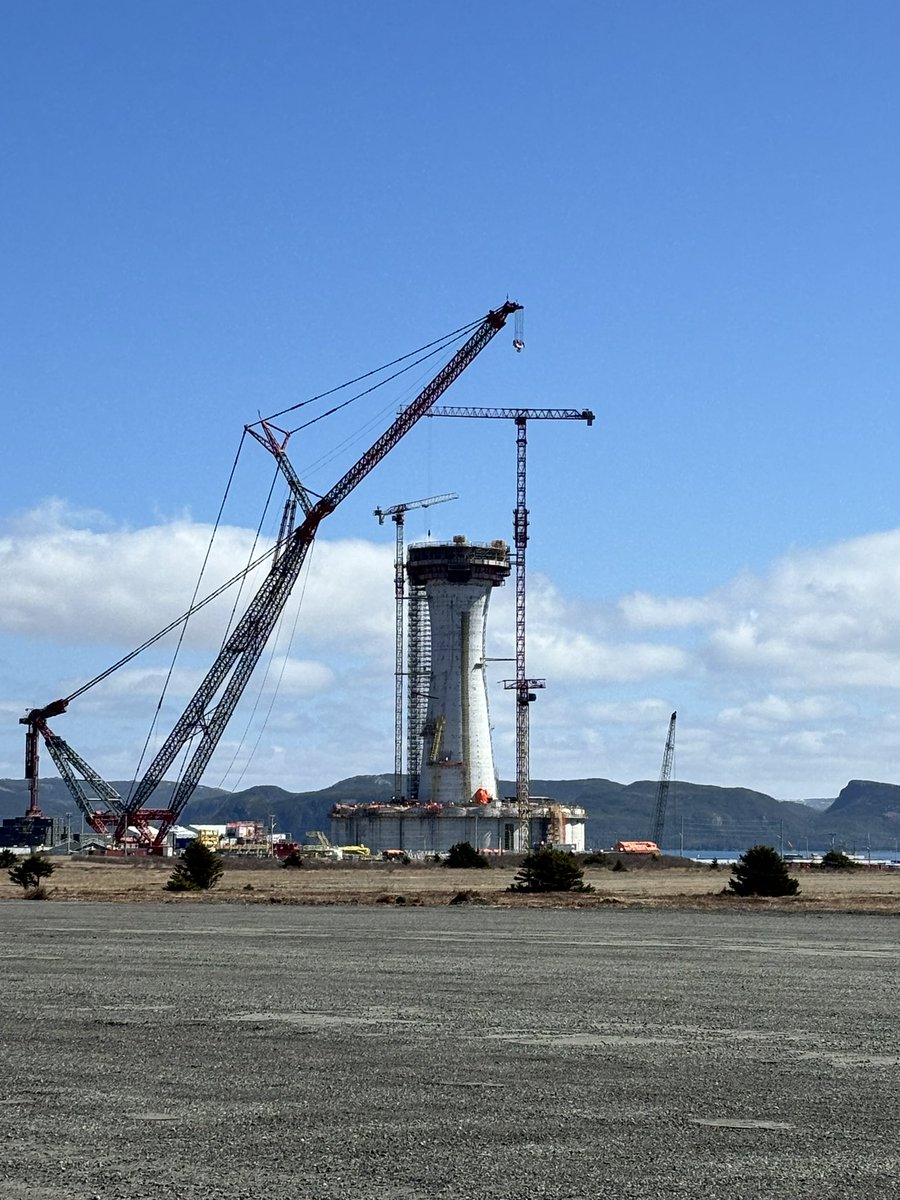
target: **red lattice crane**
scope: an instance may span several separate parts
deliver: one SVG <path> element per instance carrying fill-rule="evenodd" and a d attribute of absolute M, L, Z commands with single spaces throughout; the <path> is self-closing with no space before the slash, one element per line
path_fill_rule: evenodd
<path fill-rule="evenodd" d="M 114 834 L 116 841 L 123 842 L 130 827 L 144 848 L 160 854 L 168 833 L 178 820 L 197 785 L 231 717 L 296 582 L 319 526 L 409 431 L 504 326 L 509 316 L 521 309 L 521 305 L 510 300 L 488 313 L 447 363 L 364 454 L 323 497 L 314 500 L 300 482 L 288 460 L 285 449 L 288 434 L 263 420 L 251 432 L 274 456 L 305 516 L 295 529 L 290 515 L 274 550 L 267 575 L 176 724 L 130 795 L 125 799 L 48 726 L 48 719 L 64 713 L 73 699 L 110 672 L 106 672 L 71 695 L 30 711 L 19 721 L 26 726 L 26 774 L 31 786 L 30 810 L 38 810 L 38 750 L 41 737 L 79 807 L 95 832 Z M 165 807 L 151 804 L 169 769 L 183 752 L 187 761 Z M 212 595 L 193 607 L 191 613 L 209 602 Z M 175 628 L 184 617 L 167 628 Z"/>

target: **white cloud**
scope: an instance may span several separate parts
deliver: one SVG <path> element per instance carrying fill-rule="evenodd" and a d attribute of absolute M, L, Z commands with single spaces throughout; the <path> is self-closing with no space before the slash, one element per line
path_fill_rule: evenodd
<path fill-rule="evenodd" d="M 84 514 L 69 513 L 61 503 L 53 502 L 39 511 L 26 514 L 0 538 L 0 629 L 19 636 L 68 643 L 137 645 L 190 608 L 198 575 L 209 546 L 212 528 L 183 518 L 144 529 L 83 529 Z M 359 539 L 313 544 L 283 623 L 290 629 L 299 603 L 303 606 L 301 636 L 307 645 L 380 645 L 382 652 L 392 638 L 391 550 Z M 264 545 L 255 550 L 251 532 L 224 526 L 218 531 L 197 598 L 208 595 L 265 551 Z M 218 647 L 238 589 L 233 588 L 190 620 L 186 641 L 187 646 Z M 243 584 L 239 614 L 260 583 L 267 566 L 261 566 Z"/>
<path fill-rule="evenodd" d="M 711 599 L 679 598 L 659 598 L 640 591 L 619 599 L 618 606 L 626 625 L 631 628 L 660 628 L 675 629 L 698 625 L 708 625 L 715 617 L 717 607 Z"/>
<path fill-rule="evenodd" d="M 761 789 L 780 796 L 833 795 L 851 777 L 894 779 L 900 747 L 900 624 L 895 619 L 900 583 L 900 532 L 891 530 L 816 550 L 790 550 L 762 574 L 743 573 L 707 595 L 569 599 L 545 576 L 528 577 L 528 672 L 549 681 L 532 710 L 532 765 L 537 777 L 600 775 L 625 782 L 658 774 L 669 712 L 679 709 L 676 762 L 682 779 Z M 274 642 L 259 669 L 216 761 L 245 763 L 258 737 L 260 746 L 242 782 L 275 782 L 290 788 L 322 786 L 348 774 L 391 769 L 394 613 L 392 547 L 360 538 L 317 542 Z M 184 517 L 141 530 L 118 528 L 96 514 L 73 512 L 56 502 L 6 525 L 0 538 L 0 613 L 7 691 L 28 690 L 28 702 L 41 703 L 74 688 L 186 607 L 211 529 Z M 107 775 L 119 777 L 134 769 L 171 655 L 171 644 L 135 661 L 74 703 L 63 734 Z M 231 599 L 193 621 L 158 725 L 165 731 L 200 681 L 220 641 Z M 512 663 L 496 663 L 489 672 L 498 769 L 508 778 L 513 768 L 513 706 L 497 680 L 512 675 Z M 209 567 L 210 586 L 246 563 L 253 537 L 247 530 L 224 528 Z M 512 656 L 514 588 L 495 590 L 489 618 L 489 656 Z M 0 775 L 21 772 L 21 732 L 15 721 L 27 702 L 14 695 L 0 700 L 7 715 L 0 744 Z M 278 698 L 262 731 L 277 680 Z"/>

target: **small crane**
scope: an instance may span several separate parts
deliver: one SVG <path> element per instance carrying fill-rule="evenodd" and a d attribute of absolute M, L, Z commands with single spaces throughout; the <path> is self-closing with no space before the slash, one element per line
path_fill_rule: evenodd
<path fill-rule="evenodd" d="M 514 512 L 514 528 L 516 600 L 515 629 L 516 653 L 516 679 L 504 681 L 504 688 L 516 692 L 516 797 L 519 825 L 519 849 L 527 852 L 530 848 L 530 729 L 529 706 L 535 699 L 535 690 L 546 687 L 546 680 L 530 678 L 526 675 L 525 652 L 526 614 L 526 578 L 525 563 L 528 538 L 528 511 L 526 503 L 526 469 L 527 421 L 538 419 L 583 420 L 590 427 L 595 419 L 594 413 L 587 409 L 582 410 L 547 408 L 476 408 L 449 406 L 434 406 L 428 416 L 457 417 L 470 417 L 514 420 L 516 427 L 517 461 L 517 500 Z M 518 351 L 525 345 L 514 342 Z"/>
<path fill-rule="evenodd" d="M 661 770 L 657 790 L 656 801 L 650 839 L 660 848 L 664 827 L 668 794 L 673 767 L 675 730 L 677 713 L 672 712 L 670 719 Z"/>
<path fill-rule="evenodd" d="M 378 518 L 379 525 L 383 525 L 386 517 L 390 516 L 395 524 L 396 536 L 394 568 L 395 572 L 395 705 L 394 730 L 394 783 L 393 796 L 396 803 L 401 800 L 403 769 L 403 710 L 405 573 L 404 564 L 404 528 L 406 512 L 457 499 L 459 493 L 454 492 L 394 505 L 384 509 L 376 508 L 373 515 Z"/>

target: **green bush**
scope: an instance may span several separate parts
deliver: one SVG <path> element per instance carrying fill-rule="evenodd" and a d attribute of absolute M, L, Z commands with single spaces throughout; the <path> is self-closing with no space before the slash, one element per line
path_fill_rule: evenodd
<path fill-rule="evenodd" d="M 601 851 L 591 851 L 582 860 L 582 866 L 594 866 L 603 868 L 608 866 L 608 859 L 605 853 Z"/>
<path fill-rule="evenodd" d="M 747 850 L 738 860 L 732 869 L 732 875 L 725 892 L 739 896 L 782 896 L 795 895 L 800 891 L 798 881 L 790 876 L 784 862 L 774 848 L 763 845 L 756 845 Z"/>
<path fill-rule="evenodd" d="M 188 844 L 165 886 L 165 890 L 172 892 L 180 892 L 208 890 L 214 887 L 225 873 L 221 858 L 198 839 Z"/>
<path fill-rule="evenodd" d="M 18 857 L 11 849 L 5 848 L 0 851 L 0 868 L 8 868 L 14 866 L 18 860 Z"/>
<path fill-rule="evenodd" d="M 292 850 L 282 861 L 282 867 L 288 869 L 298 869 L 304 867 L 304 860 L 297 850 Z"/>
<path fill-rule="evenodd" d="M 33 853 L 29 857 L 21 860 L 7 872 L 12 883 L 20 887 L 27 892 L 40 889 L 42 880 L 49 877 L 56 870 L 55 866 L 44 857 Z"/>
<path fill-rule="evenodd" d="M 543 848 L 531 852 L 526 856 L 508 891 L 523 893 L 576 891 L 574 892 L 590 892 L 594 889 L 583 882 L 583 870 L 577 859 L 570 853 L 559 849 Z"/>
<path fill-rule="evenodd" d="M 445 867 L 457 869 L 487 869 L 489 864 L 485 856 L 481 853 L 467 841 L 454 844 L 443 861 Z"/>
<path fill-rule="evenodd" d="M 836 871 L 840 870 L 847 871 L 858 869 L 860 865 L 842 852 L 831 849 L 824 856 L 818 865 L 820 869 Z"/>

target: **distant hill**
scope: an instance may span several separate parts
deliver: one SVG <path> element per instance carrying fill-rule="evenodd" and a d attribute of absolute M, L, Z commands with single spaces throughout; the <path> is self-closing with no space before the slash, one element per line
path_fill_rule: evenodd
<path fill-rule="evenodd" d="M 821 811 L 820 802 L 780 801 L 756 791 L 675 781 L 671 785 L 663 843 L 666 849 L 736 850 L 758 842 L 804 851 L 826 849 L 832 845 L 861 853 L 869 844 L 873 849 L 890 850 L 900 845 L 900 786 L 854 779 Z M 268 784 L 233 793 L 200 785 L 183 814 L 187 822 L 220 823 L 235 819 L 274 820 L 276 829 L 300 839 L 311 829 L 329 830 L 329 813 L 334 802 L 390 801 L 393 783 L 392 775 L 363 775 L 342 780 L 322 790 L 292 793 Z M 589 846 L 605 847 L 620 839 L 648 836 L 658 786 L 654 780 L 626 784 L 598 778 L 575 780 L 532 780 L 531 795 L 552 797 L 562 803 L 578 804 L 586 808 L 586 839 Z M 48 778 L 41 781 L 41 805 L 46 815 L 57 816 L 76 812 L 74 803 L 61 779 Z M 29 799 L 25 780 L 0 780 L 0 817 L 23 815 Z M 501 784 L 502 795 L 513 795 L 514 785 L 507 781 Z M 117 790 L 127 791 L 127 783 L 116 783 Z"/>

